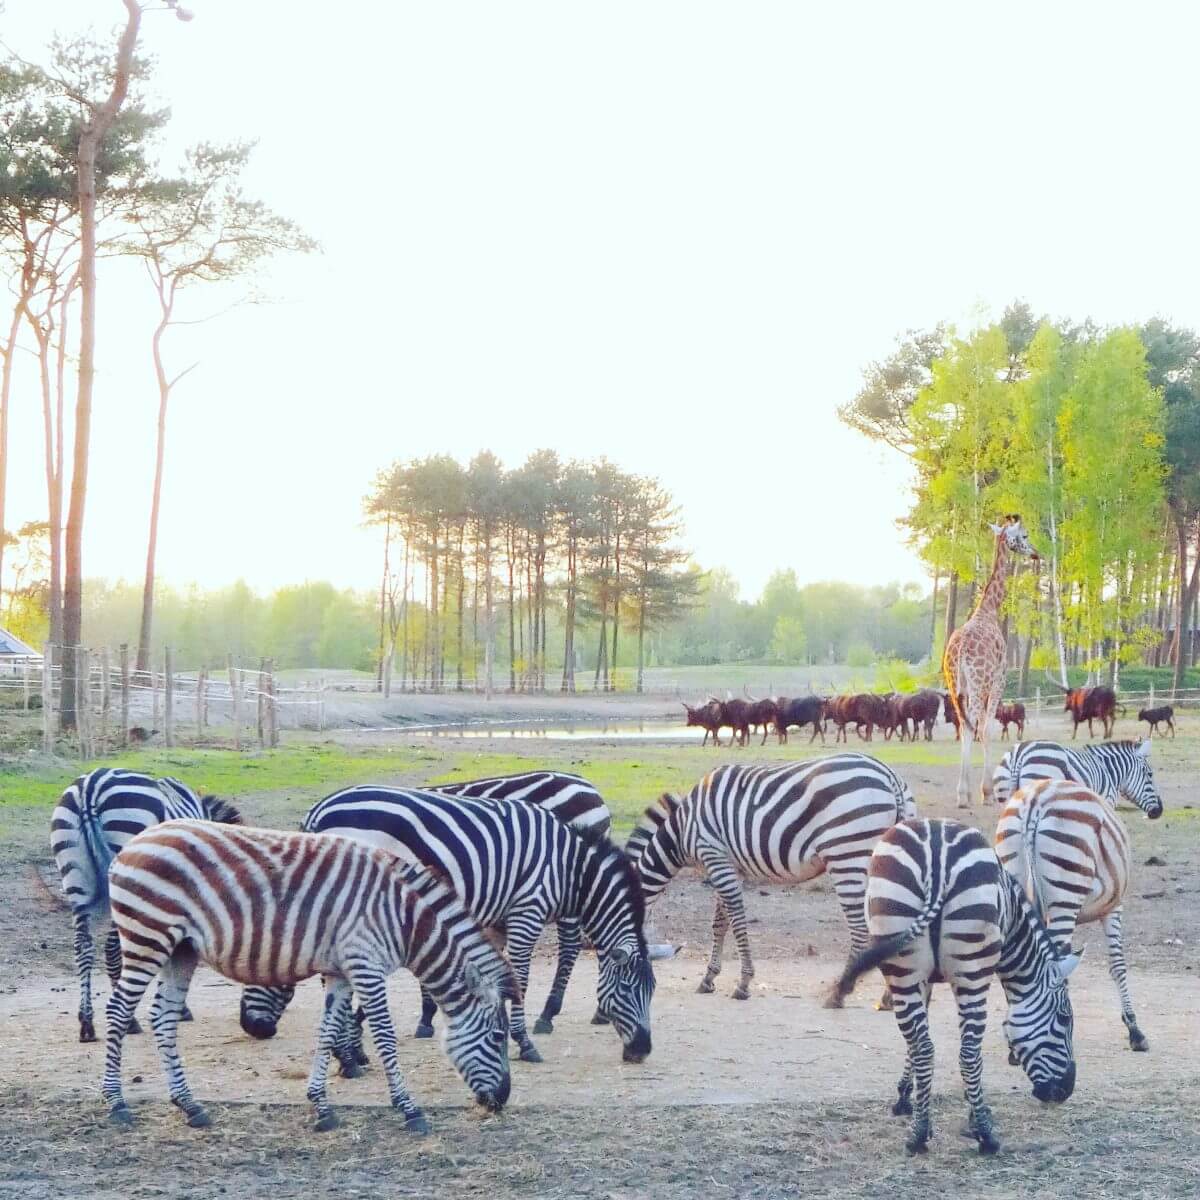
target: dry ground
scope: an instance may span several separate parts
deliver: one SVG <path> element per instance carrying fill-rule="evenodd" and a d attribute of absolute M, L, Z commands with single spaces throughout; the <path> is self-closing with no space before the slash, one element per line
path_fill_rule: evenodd
<path fill-rule="evenodd" d="M 236 991 L 207 972 L 192 992 L 198 1021 L 184 1028 L 182 1046 L 194 1089 L 212 1107 L 213 1128 L 188 1131 L 168 1106 L 150 1038 L 130 1040 L 125 1080 L 140 1121 L 130 1133 L 107 1126 L 97 1092 L 102 1047 L 77 1044 L 69 922 L 39 881 L 47 813 L 21 812 L 6 823 L 0 882 L 0 1195 L 41 1197 L 485 1195 L 490 1197 L 781 1196 L 1018 1196 L 1079 1194 L 1149 1200 L 1200 1195 L 1200 1055 L 1193 1042 L 1200 1029 L 1200 817 L 1193 807 L 1200 727 L 1155 748 L 1157 774 L 1170 814 L 1155 824 L 1128 813 L 1138 867 L 1126 921 L 1135 1005 L 1153 1047 L 1147 1056 L 1128 1052 L 1098 930 L 1080 934 L 1088 953 L 1071 986 L 1077 1016 L 1078 1088 L 1066 1106 L 1043 1108 L 999 1050 L 999 994 L 995 995 L 984 1082 L 1005 1146 L 997 1160 L 982 1160 L 956 1132 L 963 1119 L 951 1001 L 940 994 L 934 1005 L 938 1135 L 927 1158 L 905 1158 L 902 1124 L 886 1113 L 904 1053 L 892 1017 L 871 1010 L 876 987 L 866 984 L 842 1013 L 820 1008 L 820 993 L 839 967 L 847 942 L 839 910 L 824 880 L 799 888 L 748 890 L 752 940 L 759 972 L 751 1002 L 732 1001 L 728 971 L 715 996 L 694 995 L 709 937 L 712 893 L 692 876 L 673 884 L 653 913 L 659 937 L 686 944 L 680 958 L 659 964 L 653 1056 L 640 1067 L 622 1065 L 614 1034 L 586 1023 L 594 995 L 594 960 L 585 957 L 554 1035 L 540 1038 L 544 1065 L 515 1064 L 513 1101 L 504 1116 L 480 1120 L 435 1043 L 411 1041 L 415 987 L 406 976 L 392 981 L 405 1078 L 434 1121 L 434 1135 L 418 1140 L 397 1131 L 378 1072 L 333 1084 L 343 1126 L 331 1135 L 312 1135 L 303 1095 L 317 1002 L 313 984 L 304 988 L 274 1043 L 250 1043 L 236 1025 Z M 938 744 L 898 765 L 926 814 L 954 816 L 952 747 Z M 628 760 L 628 743 L 568 744 L 521 739 L 512 751 L 535 762 L 575 766 Z M 308 797 L 261 795 L 246 798 L 252 816 L 282 824 L 304 811 Z M 693 776 L 735 752 L 680 745 L 662 749 L 663 758 Z M 476 755 L 478 743 L 438 740 L 436 772 Z M 546 956 L 535 962 L 530 1007 L 538 1007 L 550 973 Z M 995 814 L 975 810 L 976 823 L 990 828 Z"/>

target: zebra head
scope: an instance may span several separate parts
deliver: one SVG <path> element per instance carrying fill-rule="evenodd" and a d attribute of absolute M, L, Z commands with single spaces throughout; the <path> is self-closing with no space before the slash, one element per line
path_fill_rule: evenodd
<path fill-rule="evenodd" d="M 1125 798 L 1143 811 L 1150 820 L 1159 819 L 1163 812 L 1163 802 L 1154 782 L 1150 761 L 1151 741 L 1141 740 L 1133 745 L 1132 752 L 1126 756 L 1127 765 L 1117 789 Z"/>
<path fill-rule="evenodd" d="M 243 990 L 240 1006 L 240 1024 L 244 1031 L 255 1039 L 264 1040 L 274 1037 L 277 1031 L 278 1022 L 294 995 L 293 986 L 273 987 L 247 985 Z"/>
<path fill-rule="evenodd" d="M 487 946 L 486 952 L 464 963 L 461 976 L 464 988 L 456 1001 L 444 1001 L 446 1024 L 443 1040 L 445 1053 L 469 1087 L 477 1102 L 490 1111 L 498 1112 L 509 1099 L 511 1083 L 508 1054 L 509 1024 L 505 1001 L 521 1001 L 521 990 L 512 967 L 496 952 Z"/>
<path fill-rule="evenodd" d="M 584 931 L 596 947 L 599 960 L 598 1011 L 612 1023 L 622 1040 L 624 1061 L 641 1063 L 651 1052 L 651 1003 L 655 982 L 644 934 L 644 902 L 637 870 L 623 852 L 602 836 L 585 837 L 579 916 Z"/>
<path fill-rule="evenodd" d="M 1033 1085 L 1033 1097 L 1044 1102 L 1063 1102 L 1071 1096 L 1075 1085 L 1076 1068 L 1073 1053 L 1073 1012 L 1066 981 L 1079 962 L 1082 954 L 1071 954 L 1056 958 L 1045 952 L 1040 961 L 1041 970 L 1036 969 L 1034 986 L 1021 989 L 1019 996 L 1009 991 L 1010 1006 L 1004 1022 L 1004 1032 L 1012 1055 L 1022 1067 Z M 1044 952 L 1049 942 L 1043 937 L 1042 947 Z"/>

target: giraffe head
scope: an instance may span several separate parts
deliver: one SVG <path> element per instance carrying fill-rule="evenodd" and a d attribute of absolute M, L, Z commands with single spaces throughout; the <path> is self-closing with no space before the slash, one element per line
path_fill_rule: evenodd
<path fill-rule="evenodd" d="M 1031 544 L 1018 514 L 1008 514 L 1001 525 L 991 524 L 989 527 L 998 540 L 1003 539 L 1008 551 L 1028 557 L 1033 561 L 1040 561 L 1040 556 Z"/>

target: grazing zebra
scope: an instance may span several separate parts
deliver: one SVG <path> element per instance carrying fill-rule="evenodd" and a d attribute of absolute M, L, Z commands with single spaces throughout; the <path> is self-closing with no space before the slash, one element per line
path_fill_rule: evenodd
<path fill-rule="evenodd" d="M 1004 755 L 993 776 L 993 790 L 1000 805 L 1006 805 L 1017 790 L 1038 779 L 1066 779 L 1082 784 L 1105 799 L 1114 807 L 1119 796 L 1140 808 L 1152 820 L 1162 816 L 1163 803 L 1154 781 L 1149 759 L 1151 748 L 1150 740 L 1107 742 L 1072 748 L 1050 741 L 1035 740 L 1018 743 Z"/>
<path fill-rule="evenodd" d="M 740 877 L 785 882 L 805 881 L 828 871 L 850 930 L 852 953 L 863 949 L 867 936 L 863 899 L 870 852 L 881 835 L 899 821 L 916 814 L 911 790 L 890 768 L 866 754 L 849 752 L 804 762 L 767 767 L 722 766 L 707 774 L 682 800 L 667 794 L 649 808 L 626 844 L 626 852 L 637 866 L 647 904 L 655 900 L 678 870 L 691 865 L 704 871 L 717 893 L 712 954 L 699 993 L 713 993 L 727 931 L 732 927 L 741 958 L 741 978 L 732 995 L 739 1000 L 749 998 L 749 983 L 754 974 Z M 826 1002 L 838 1008 L 843 999 L 835 991 Z"/>
<path fill-rule="evenodd" d="M 598 1008 L 614 1024 L 622 1040 L 624 1060 L 639 1062 L 651 1052 L 650 1004 L 655 982 L 643 931 L 644 906 L 637 876 L 625 856 L 600 833 L 580 835 L 541 808 L 508 800 L 482 800 L 421 790 L 359 785 L 337 792 L 314 805 L 301 825 L 306 832 L 342 835 L 377 845 L 445 874 L 471 914 L 486 928 L 504 929 L 508 951 L 524 992 L 527 987 L 531 954 L 548 919 L 575 919 L 597 948 L 600 961 Z M 279 992 L 247 989 L 242 1007 L 271 1025 L 257 1036 L 270 1036 L 288 1000 Z M 513 1003 L 511 1034 L 524 1061 L 543 1061 L 526 1029 L 523 1003 Z M 337 1054 L 345 1069 L 362 1060 L 356 1029 L 349 1028 Z M 425 993 L 416 1037 L 432 1037 L 435 999 Z"/>
<path fill-rule="evenodd" d="M 73 911 L 75 963 L 80 986 L 79 1042 L 96 1041 L 91 983 L 94 955 L 90 918 L 106 915 L 108 906 L 107 870 L 115 855 L 133 836 L 150 826 L 177 818 L 196 818 L 237 825 L 243 819 L 234 807 L 213 796 L 199 797 L 180 781 L 170 778 L 154 778 L 123 769 L 99 768 L 75 780 L 63 793 L 52 814 L 50 844 L 61 878 L 64 896 Z M 115 928 L 110 928 L 105 944 L 105 963 L 110 980 L 114 985 L 120 971 L 120 952 Z M 141 1032 L 136 1019 L 131 1020 L 131 1032 Z"/>
<path fill-rule="evenodd" d="M 611 813 L 599 792 L 591 783 L 578 775 L 549 771 L 535 771 L 524 773 L 435 786 L 430 789 L 448 795 L 521 801 L 544 809 L 580 834 L 596 833 L 607 837 L 611 827 Z M 561 1011 L 565 991 L 582 946 L 582 938 L 579 922 L 571 918 L 560 918 L 557 923 L 558 939 L 558 961 L 554 980 L 541 1014 L 533 1026 L 534 1034 L 552 1034 L 553 1020 Z"/>
<path fill-rule="evenodd" d="M 960 1027 L 960 1067 L 970 1111 L 969 1131 L 985 1155 L 999 1150 L 990 1110 L 983 1102 L 981 1045 L 986 1023 L 988 989 L 993 973 L 999 976 L 1009 1004 L 1005 1032 L 1011 1051 L 1033 1083 L 1033 1096 L 1042 1101 L 1065 1102 L 1074 1089 L 1073 1014 L 1065 981 L 1078 962 L 1078 955 L 1058 956 L 1044 927 L 981 833 L 950 820 L 911 820 L 885 832 L 871 856 L 866 912 L 873 942 L 850 963 L 838 985 L 847 994 L 860 974 L 879 966 L 889 981 L 898 1023 L 908 1048 L 893 1114 L 915 1117 L 906 1146 L 909 1153 L 923 1153 L 933 1133 L 930 1102 L 934 1050 L 927 1021 L 932 982 L 946 980 L 954 992 Z"/>
<path fill-rule="evenodd" d="M 315 1107 L 318 1132 L 337 1125 L 325 1091 L 329 1059 L 354 990 L 362 1000 L 385 1067 L 392 1106 L 402 1111 L 409 1131 L 426 1133 L 429 1124 L 406 1091 L 397 1064 L 395 1035 L 386 1003 L 386 977 L 402 965 L 411 970 L 447 1013 L 446 1052 L 480 1104 L 496 1112 L 510 1093 L 505 998 L 517 1002 L 521 993 L 514 974 L 445 882 L 385 851 L 345 839 L 229 827 L 188 820 L 164 823 L 139 834 L 115 857 L 110 876 L 111 905 L 122 953 L 122 969 L 108 1004 L 107 1054 L 102 1089 L 113 1120 L 126 1125 L 132 1118 L 121 1087 L 121 1045 L 135 1006 L 153 977 L 162 975 L 151 1018 L 172 1101 L 195 1128 L 209 1124 L 207 1114 L 188 1089 L 176 1043 L 177 1024 L 196 964 L 201 961 L 242 983 L 291 985 L 319 973 L 325 978 L 325 1003 L 307 1095 Z"/>
<path fill-rule="evenodd" d="M 1069 948 L 1077 925 L 1101 920 L 1107 941 L 1110 974 L 1117 986 L 1131 1049 L 1146 1052 L 1150 1045 L 1137 1024 L 1128 987 L 1122 933 L 1123 904 L 1131 873 L 1131 849 L 1124 823 L 1099 795 L 1076 782 L 1064 780 L 1037 780 L 1018 791 L 1004 808 L 997 826 L 995 845 L 1000 861 L 1036 907 L 1060 953 Z"/>

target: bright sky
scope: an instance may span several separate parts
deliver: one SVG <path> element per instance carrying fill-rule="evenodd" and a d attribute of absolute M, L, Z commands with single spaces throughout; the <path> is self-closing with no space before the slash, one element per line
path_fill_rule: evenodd
<path fill-rule="evenodd" d="M 377 535 L 361 529 L 361 499 L 377 469 L 396 458 L 490 448 L 511 466 L 542 446 L 660 476 L 684 508 L 688 544 L 703 565 L 728 565 L 753 597 L 775 567 L 794 567 L 802 581 L 834 577 L 865 583 L 922 577 L 893 522 L 907 505 L 904 467 L 840 425 L 833 410 L 857 389 L 863 364 L 888 353 L 895 333 L 947 318 L 966 325 L 1023 296 L 1040 312 L 1118 322 L 1156 314 L 1198 325 L 1194 60 L 1200 12 L 1193 4 L 852 4 L 633 2 L 286 3 L 278 0 L 191 0 L 193 23 L 147 12 L 141 44 L 159 58 L 158 90 L 173 110 L 172 141 L 260 139 L 250 188 L 321 241 L 325 254 L 276 267 L 262 285 L 279 301 L 172 334 L 169 356 L 180 367 L 201 360 L 173 400 L 160 547 L 160 578 L 216 586 L 241 577 L 262 588 L 307 578 L 369 588 L 379 570 Z M 85 564 L 87 574 L 141 578 L 150 489 L 155 396 L 148 346 L 153 314 L 143 278 L 105 275 Z M 9 0 L 0 27 L 8 44 L 35 58 L 52 26 L 65 31 L 121 19 L 120 0 Z M 38 404 L 31 374 L 15 399 L 9 525 L 46 513 Z M 197 292 L 193 316 L 221 306 Z"/>

